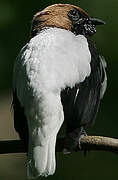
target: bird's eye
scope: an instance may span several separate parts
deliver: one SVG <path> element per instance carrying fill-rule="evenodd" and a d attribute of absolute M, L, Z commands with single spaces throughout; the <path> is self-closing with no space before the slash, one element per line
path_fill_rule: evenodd
<path fill-rule="evenodd" d="M 74 21 L 78 20 L 80 17 L 78 10 L 74 9 L 73 9 L 69 11 L 68 15 L 71 20 Z"/>
<path fill-rule="evenodd" d="M 72 16 L 77 16 L 78 14 L 77 10 L 71 10 L 70 13 Z"/>

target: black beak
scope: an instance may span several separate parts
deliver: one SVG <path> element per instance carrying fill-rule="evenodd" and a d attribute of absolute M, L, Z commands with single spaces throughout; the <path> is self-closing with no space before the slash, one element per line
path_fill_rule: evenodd
<path fill-rule="evenodd" d="M 93 18 L 89 18 L 89 20 L 90 20 L 92 24 L 96 26 L 97 25 L 102 25 L 107 24 L 105 22 L 99 19 Z"/>

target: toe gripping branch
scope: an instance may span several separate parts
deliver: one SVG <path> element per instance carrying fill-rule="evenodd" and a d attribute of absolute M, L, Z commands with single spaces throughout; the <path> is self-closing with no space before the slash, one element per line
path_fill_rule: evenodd
<path fill-rule="evenodd" d="M 77 128 L 72 131 L 73 132 L 68 133 L 68 134 L 64 141 L 64 146 L 63 153 L 66 154 L 70 153 L 74 151 L 77 151 L 82 150 L 81 143 L 81 139 L 85 136 L 87 136 L 86 132 L 83 127 L 79 127 L 81 128 Z"/>

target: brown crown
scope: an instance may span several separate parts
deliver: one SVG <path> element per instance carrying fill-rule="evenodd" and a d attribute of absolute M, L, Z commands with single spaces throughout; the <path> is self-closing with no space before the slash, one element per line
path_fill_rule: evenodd
<path fill-rule="evenodd" d="M 31 31 L 31 37 L 33 37 L 39 32 L 43 29 L 47 27 L 56 27 L 68 30 L 71 30 L 72 24 L 72 23 L 68 17 L 68 12 L 72 9 L 76 8 L 77 9 L 83 14 L 86 16 L 88 16 L 88 15 L 84 10 L 79 7 L 69 4 L 55 4 L 50 6 L 49 6 L 42 11 L 37 13 L 36 14 L 33 19 Z"/>

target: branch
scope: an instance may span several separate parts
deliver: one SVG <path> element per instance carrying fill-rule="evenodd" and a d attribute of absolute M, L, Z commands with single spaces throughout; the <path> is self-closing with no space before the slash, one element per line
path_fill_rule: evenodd
<path fill-rule="evenodd" d="M 85 150 L 88 151 L 92 150 L 93 151 L 97 150 L 98 151 L 107 151 L 111 152 L 116 153 L 118 154 L 118 139 L 106 137 L 98 136 L 84 136 L 81 140 L 81 151 Z M 20 140 L 8 140 L 4 141 L 2 139 L 0 142 L 0 154 L 15 153 L 24 153 L 25 151 L 25 149 L 22 141 Z M 63 150 L 64 142 L 64 138 L 61 138 L 57 140 L 56 151 L 57 152 L 62 152 Z"/>
<path fill-rule="evenodd" d="M 81 141 L 82 148 L 89 151 L 89 150 L 106 151 L 116 153 L 118 154 L 118 139 L 113 138 L 109 137 L 95 136 L 84 136 Z"/>

